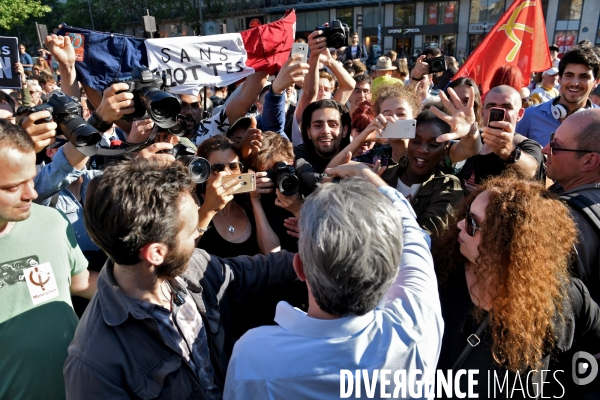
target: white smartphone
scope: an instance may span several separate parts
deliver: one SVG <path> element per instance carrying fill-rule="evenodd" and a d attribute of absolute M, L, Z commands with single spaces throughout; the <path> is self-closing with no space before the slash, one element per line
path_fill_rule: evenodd
<path fill-rule="evenodd" d="M 406 120 L 398 120 L 394 122 L 388 122 L 382 132 L 382 138 L 391 138 L 410 139 L 415 138 L 416 134 L 416 120 L 412 119 Z"/>
<path fill-rule="evenodd" d="M 307 43 L 293 43 L 292 46 L 291 52 L 291 56 L 298 54 L 302 55 L 303 59 L 299 61 L 302 63 L 306 63 L 308 59 L 308 52 L 309 48 Z"/>

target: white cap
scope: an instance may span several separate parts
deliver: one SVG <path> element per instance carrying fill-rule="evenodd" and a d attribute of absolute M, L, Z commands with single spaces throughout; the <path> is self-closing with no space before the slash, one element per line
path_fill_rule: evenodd
<path fill-rule="evenodd" d="M 543 72 L 543 75 L 554 75 L 558 74 L 559 70 L 557 68 L 553 67 L 553 68 L 548 69 Z"/>

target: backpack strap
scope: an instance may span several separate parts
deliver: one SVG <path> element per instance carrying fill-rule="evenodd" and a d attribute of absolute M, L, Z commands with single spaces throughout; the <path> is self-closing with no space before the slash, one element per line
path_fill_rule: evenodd
<path fill-rule="evenodd" d="M 595 229 L 596 233 L 600 235 L 600 205 L 596 203 L 587 197 L 583 195 L 576 193 L 570 193 L 568 194 L 564 194 L 560 196 L 560 199 L 565 201 L 573 208 L 580 212 L 587 220 L 592 226 Z"/>
<path fill-rule="evenodd" d="M 59 192 L 56 192 L 51 198 L 51 200 L 48 207 L 55 208 L 58 201 L 59 196 Z"/>

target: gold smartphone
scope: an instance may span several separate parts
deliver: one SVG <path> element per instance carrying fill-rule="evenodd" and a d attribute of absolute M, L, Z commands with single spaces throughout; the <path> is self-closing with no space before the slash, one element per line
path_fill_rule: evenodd
<path fill-rule="evenodd" d="M 255 173 L 243 173 L 245 174 L 233 175 L 229 175 L 222 177 L 223 184 L 227 183 L 233 180 L 244 183 L 243 185 L 237 189 L 234 193 L 235 194 L 251 192 L 256 190 Z"/>

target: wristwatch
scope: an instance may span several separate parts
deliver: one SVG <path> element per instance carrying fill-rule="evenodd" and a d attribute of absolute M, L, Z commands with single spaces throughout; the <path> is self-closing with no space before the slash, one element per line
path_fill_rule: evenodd
<path fill-rule="evenodd" d="M 520 159 L 521 155 L 521 150 L 519 147 L 515 147 L 515 149 L 511 153 L 507 159 L 503 160 L 505 164 L 513 164 L 517 162 Z"/>

